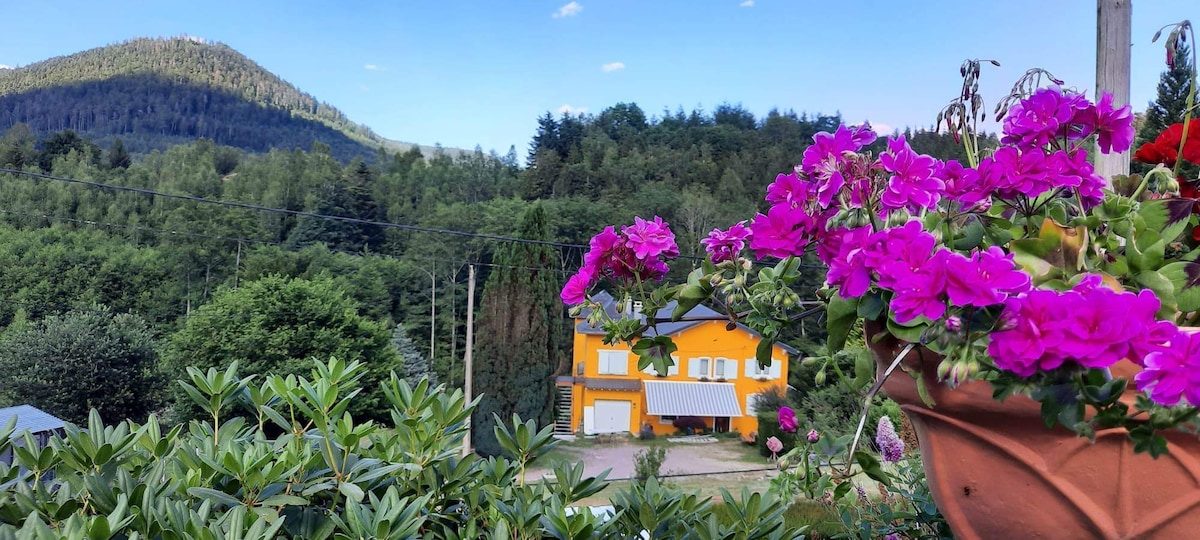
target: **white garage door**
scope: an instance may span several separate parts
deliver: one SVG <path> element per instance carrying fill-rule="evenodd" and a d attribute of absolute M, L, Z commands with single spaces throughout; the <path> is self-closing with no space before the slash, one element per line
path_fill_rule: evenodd
<path fill-rule="evenodd" d="M 628 401 L 606 400 L 596 400 L 594 404 L 594 425 L 595 433 L 630 433 L 632 402 Z"/>

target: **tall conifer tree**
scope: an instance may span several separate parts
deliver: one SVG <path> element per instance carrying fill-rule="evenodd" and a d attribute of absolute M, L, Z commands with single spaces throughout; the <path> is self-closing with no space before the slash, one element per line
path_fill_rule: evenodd
<path fill-rule="evenodd" d="M 553 421 L 554 384 L 551 378 L 557 366 L 561 305 L 558 299 L 559 277 L 555 270 L 556 259 L 553 249 L 547 245 L 512 243 L 499 248 L 495 259 L 497 265 L 488 278 L 482 295 L 477 347 L 474 363 L 474 392 L 482 399 L 472 418 L 472 439 L 478 453 L 487 456 L 499 454 L 500 449 L 493 433 L 495 413 L 506 423 L 515 413 L 525 420 L 534 419 L 541 427 Z M 538 240 L 549 239 L 546 213 L 539 202 L 523 213 L 518 228 L 520 238 Z"/>

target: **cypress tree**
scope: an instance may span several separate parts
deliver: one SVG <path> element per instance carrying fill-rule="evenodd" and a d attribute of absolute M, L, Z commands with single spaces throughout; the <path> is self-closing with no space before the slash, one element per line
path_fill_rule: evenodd
<path fill-rule="evenodd" d="M 120 138 L 116 138 L 108 154 L 108 166 L 112 169 L 127 169 L 132 163 L 131 157 L 125 149 L 123 142 Z"/>
<path fill-rule="evenodd" d="M 1138 131 L 1133 148 L 1135 152 L 1144 143 L 1153 141 L 1170 125 L 1182 122 L 1187 108 L 1187 98 L 1191 88 L 1192 64 L 1187 44 L 1180 41 L 1176 43 L 1174 65 L 1161 74 L 1155 101 L 1149 104 L 1145 114 L 1144 123 Z M 1132 172 L 1144 174 L 1154 166 L 1136 162 L 1131 165 Z M 1186 167 L 1181 172 L 1188 178 L 1196 178 L 1196 166 Z M 1193 112 L 1193 121 L 1198 116 Z"/>
<path fill-rule="evenodd" d="M 400 357 L 401 362 L 400 371 L 396 374 L 414 386 L 422 377 L 427 377 L 431 385 L 437 384 L 437 377 L 431 366 L 428 358 L 420 351 L 412 340 L 407 335 L 403 325 L 397 325 L 393 332 L 391 342 Z"/>
<path fill-rule="evenodd" d="M 474 388 L 481 401 L 472 416 L 472 437 L 477 453 L 486 456 L 499 455 L 500 449 L 493 433 L 495 414 L 507 423 L 515 413 L 525 420 L 535 419 L 541 427 L 553 421 L 554 384 L 551 379 L 557 365 L 561 306 L 558 299 L 559 279 L 553 268 L 556 262 L 553 249 L 546 245 L 511 243 L 499 248 L 495 259 L 497 266 L 488 277 L 482 296 L 477 352 L 474 362 Z M 549 240 L 546 214 L 540 203 L 536 203 L 522 215 L 518 228 L 521 239 Z"/>

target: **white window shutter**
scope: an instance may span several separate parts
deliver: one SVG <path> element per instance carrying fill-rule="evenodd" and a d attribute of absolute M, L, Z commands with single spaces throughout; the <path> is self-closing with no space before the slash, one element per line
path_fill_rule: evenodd
<path fill-rule="evenodd" d="M 738 375 L 738 361 L 733 359 L 725 359 L 725 371 L 724 371 L 726 379 L 731 380 L 737 379 Z"/>
<path fill-rule="evenodd" d="M 608 356 L 605 351 L 598 351 L 598 374 L 609 374 L 608 361 Z"/>
<path fill-rule="evenodd" d="M 756 403 L 758 400 L 758 394 L 752 394 L 746 397 L 746 416 L 754 416 L 756 413 Z"/>
<path fill-rule="evenodd" d="M 745 376 L 748 378 L 753 378 L 756 373 L 757 363 L 757 359 L 745 359 Z"/>
<path fill-rule="evenodd" d="M 675 376 L 679 374 L 680 368 L 681 358 L 672 356 L 673 364 L 669 367 L 668 372 L 668 376 Z"/>
<path fill-rule="evenodd" d="M 628 374 L 629 358 L 627 353 L 620 351 L 615 351 L 611 353 L 610 362 L 610 368 L 613 374 L 618 374 L 623 375 Z"/>
<path fill-rule="evenodd" d="M 699 365 L 701 359 L 697 358 L 690 358 L 687 363 L 688 365 L 688 378 L 699 378 Z"/>
<path fill-rule="evenodd" d="M 769 374 L 770 378 L 775 379 L 781 378 L 781 362 L 778 360 L 773 360 L 770 369 Z"/>

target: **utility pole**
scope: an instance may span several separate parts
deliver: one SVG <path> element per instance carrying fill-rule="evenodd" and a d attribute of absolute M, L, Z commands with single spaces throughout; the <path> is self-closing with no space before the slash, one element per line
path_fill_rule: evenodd
<path fill-rule="evenodd" d="M 1096 92 L 1092 98 L 1098 100 L 1102 91 L 1109 91 L 1114 97 L 1113 106 L 1117 108 L 1127 105 L 1130 99 L 1131 62 L 1130 58 L 1132 26 L 1131 22 L 1132 0 L 1097 0 Z M 1113 175 L 1128 175 L 1130 171 L 1130 154 L 1127 150 L 1119 154 L 1095 155 L 1096 172 L 1110 184 Z"/>
<path fill-rule="evenodd" d="M 464 391 L 466 403 L 470 403 L 473 398 L 472 394 L 473 362 L 472 356 L 473 348 L 473 323 L 475 279 L 475 267 L 472 263 L 468 268 L 468 297 L 466 339 L 464 358 Z M 470 429 L 472 418 L 468 416 L 468 429 L 464 439 L 463 456 L 468 455 L 471 451 L 471 440 Z"/>

